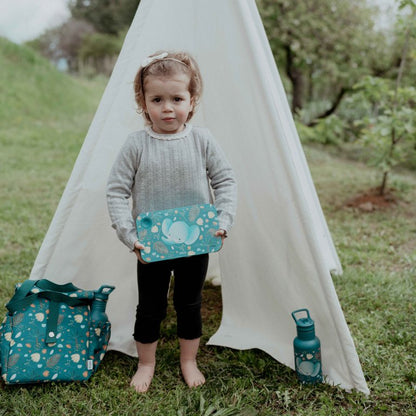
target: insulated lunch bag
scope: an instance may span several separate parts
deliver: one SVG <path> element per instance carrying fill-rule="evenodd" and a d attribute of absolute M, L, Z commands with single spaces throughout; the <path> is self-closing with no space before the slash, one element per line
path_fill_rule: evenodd
<path fill-rule="evenodd" d="M 110 293 L 114 290 L 114 286 L 103 285 L 96 291 L 79 289 L 71 283 L 59 285 L 45 279 L 39 280 L 28 280 L 16 286 L 15 294 L 6 306 L 8 312 L 0 327 L 0 357 L 1 375 L 6 384 L 31 383 L 54 381 L 78 381 L 87 380 L 97 369 L 105 354 L 111 334 L 111 325 L 105 313 L 106 302 Z"/>

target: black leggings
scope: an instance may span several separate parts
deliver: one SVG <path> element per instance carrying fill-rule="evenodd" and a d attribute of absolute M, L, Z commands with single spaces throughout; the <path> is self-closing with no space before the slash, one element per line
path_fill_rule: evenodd
<path fill-rule="evenodd" d="M 137 307 L 134 335 L 135 340 L 142 343 L 151 343 L 157 341 L 160 336 L 160 325 L 166 314 L 168 299 L 168 293 L 172 270 L 174 275 L 174 305 L 177 315 L 177 337 L 189 340 L 199 338 L 202 334 L 201 306 L 202 290 L 207 272 L 209 255 L 204 254 L 195 256 L 144 264 L 138 262 L 137 271 L 139 298 L 139 303 Z"/>

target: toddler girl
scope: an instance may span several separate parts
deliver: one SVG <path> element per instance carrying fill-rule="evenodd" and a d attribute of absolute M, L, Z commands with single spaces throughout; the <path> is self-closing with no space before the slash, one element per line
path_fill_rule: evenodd
<path fill-rule="evenodd" d="M 112 225 L 121 241 L 136 254 L 139 300 L 137 308 L 134 337 L 139 358 L 138 368 L 130 384 L 139 392 L 147 391 L 154 374 L 157 343 L 160 335 L 160 324 L 166 315 L 168 291 L 172 272 L 174 276 L 174 305 L 177 316 L 177 334 L 179 338 L 181 370 L 188 387 L 195 387 L 203 384 L 206 380 L 197 367 L 196 358 L 202 333 L 201 312 L 201 295 L 208 265 L 208 254 L 194 256 L 145 264 L 142 260 L 140 252 L 145 247 L 138 240 L 134 220 L 139 213 L 212 202 L 212 190 L 218 215 L 219 227 L 215 235 L 223 241 L 232 225 L 236 209 L 236 183 L 233 172 L 223 152 L 207 129 L 193 126 L 189 124 L 202 92 L 202 82 L 200 72 L 195 61 L 189 54 L 163 52 L 150 56 L 143 62 L 136 75 L 134 82 L 135 100 L 146 121 L 147 126 L 144 130 L 131 133 L 116 159 L 108 181 L 107 198 Z"/>

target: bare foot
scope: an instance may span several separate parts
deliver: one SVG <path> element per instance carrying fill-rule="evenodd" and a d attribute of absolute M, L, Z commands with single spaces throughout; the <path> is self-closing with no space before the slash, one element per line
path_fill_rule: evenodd
<path fill-rule="evenodd" d="M 155 366 L 153 365 L 143 365 L 139 363 L 138 368 L 136 372 L 131 381 L 130 386 L 135 388 L 136 392 L 141 393 L 145 393 L 149 389 L 151 382 L 153 378 Z"/>
<path fill-rule="evenodd" d="M 205 378 L 198 368 L 195 360 L 182 360 L 181 363 L 181 367 L 182 373 L 186 383 L 190 388 L 195 387 L 202 386 L 205 382 Z"/>

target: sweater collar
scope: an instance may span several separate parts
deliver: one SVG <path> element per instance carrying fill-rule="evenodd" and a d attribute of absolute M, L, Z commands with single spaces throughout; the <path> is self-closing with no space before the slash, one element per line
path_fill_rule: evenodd
<path fill-rule="evenodd" d="M 172 134 L 162 134 L 154 132 L 150 126 L 146 126 L 145 130 L 151 137 L 160 140 L 174 140 L 181 139 L 185 137 L 190 133 L 192 129 L 192 125 L 190 124 L 185 124 L 185 128 L 181 132 Z"/>

